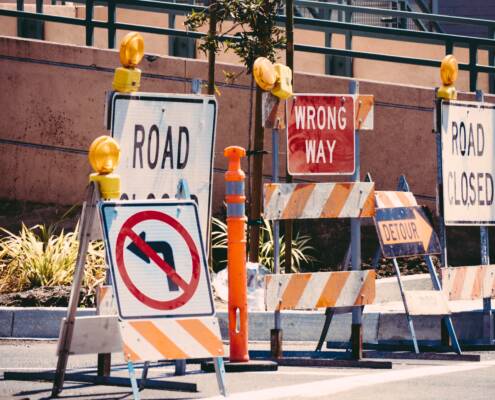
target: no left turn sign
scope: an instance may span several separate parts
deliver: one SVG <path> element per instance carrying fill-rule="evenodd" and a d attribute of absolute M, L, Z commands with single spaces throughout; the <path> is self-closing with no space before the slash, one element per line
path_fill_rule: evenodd
<path fill-rule="evenodd" d="M 196 204 L 190 201 L 146 202 L 126 202 L 102 203 L 101 211 L 106 249 L 114 283 L 119 315 L 122 319 L 213 315 L 214 309 L 204 249 L 199 226 L 198 214 Z"/>

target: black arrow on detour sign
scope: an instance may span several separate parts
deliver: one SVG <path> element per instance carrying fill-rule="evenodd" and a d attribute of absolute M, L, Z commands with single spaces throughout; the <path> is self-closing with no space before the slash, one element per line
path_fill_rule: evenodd
<path fill-rule="evenodd" d="M 175 270 L 175 264 L 173 256 L 173 252 L 171 246 L 167 242 L 163 241 L 146 241 L 146 236 L 144 230 L 139 236 L 150 248 L 158 254 L 162 255 L 163 259 L 169 266 Z M 150 258 L 133 242 L 126 248 L 149 265 L 150 262 Z M 167 275 L 169 291 L 178 291 L 179 289 L 175 282 Z"/>

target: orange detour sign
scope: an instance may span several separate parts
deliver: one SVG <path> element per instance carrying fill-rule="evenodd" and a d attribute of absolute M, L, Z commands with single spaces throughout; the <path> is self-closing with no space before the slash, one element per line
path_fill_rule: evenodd
<path fill-rule="evenodd" d="M 441 253 L 439 241 L 437 236 L 420 206 L 414 207 L 403 207 L 376 209 L 375 223 L 383 253 L 386 258 L 393 258 L 409 256 Z"/>

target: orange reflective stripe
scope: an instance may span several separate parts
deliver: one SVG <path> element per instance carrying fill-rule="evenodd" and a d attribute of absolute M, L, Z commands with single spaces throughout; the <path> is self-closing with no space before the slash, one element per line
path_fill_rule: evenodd
<path fill-rule="evenodd" d="M 313 192 L 315 184 L 298 184 L 292 193 L 286 206 L 282 214 L 281 219 L 289 219 L 293 216 L 297 216 L 301 215 L 304 209 L 309 198 Z"/>
<path fill-rule="evenodd" d="M 464 283 L 465 278 L 466 270 L 465 268 L 460 268 L 456 271 L 451 273 L 454 273 L 454 277 L 453 281 L 451 285 L 450 295 L 450 299 L 460 299 L 462 295 L 462 291 Z"/>
<path fill-rule="evenodd" d="M 315 307 L 331 307 L 335 306 L 342 290 L 350 274 L 348 271 L 344 273 L 332 273 L 329 277 L 321 295 Z"/>
<path fill-rule="evenodd" d="M 335 185 L 326 202 L 322 210 L 320 217 L 323 218 L 334 218 L 339 217 L 340 213 L 342 210 L 348 197 L 353 185 L 352 183 L 340 183 Z"/>
<path fill-rule="evenodd" d="M 376 277 L 375 271 L 369 270 L 366 279 L 362 284 L 361 289 L 357 296 L 354 305 L 361 305 L 370 304 L 374 302 L 375 295 L 375 291 Z"/>
<path fill-rule="evenodd" d="M 475 275 L 475 278 L 473 282 L 473 288 L 472 286 L 471 297 L 473 299 L 477 299 L 482 298 L 483 281 L 485 269 L 482 267 L 476 267 L 476 269 L 472 271 Z"/>
<path fill-rule="evenodd" d="M 404 192 L 399 191 L 395 192 L 395 193 L 398 198 L 402 206 L 407 207 L 415 206 L 414 202 L 411 202 L 411 201 L 410 197 Z"/>
<path fill-rule="evenodd" d="M 301 297 L 308 283 L 311 278 L 311 274 L 298 274 L 293 276 L 292 276 L 282 296 L 280 308 L 284 308 L 295 308 Z"/>
<path fill-rule="evenodd" d="M 373 217 L 375 214 L 375 203 L 373 193 L 371 192 L 368 196 L 364 204 L 360 214 L 360 217 Z"/>
<path fill-rule="evenodd" d="M 377 193 L 376 191 L 377 201 L 381 208 L 393 208 L 394 206 L 392 202 L 388 197 L 387 193 L 378 191 Z"/>
<path fill-rule="evenodd" d="M 187 320 L 177 320 L 178 323 L 197 341 L 212 355 L 218 356 L 223 354 L 223 344 L 219 338 L 211 332 L 209 328 L 198 319 L 191 319 Z"/>
<path fill-rule="evenodd" d="M 143 361 L 140 356 L 136 353 L 124 342 L 123 345 L 123 350 L 126 361 L 130 360 L 133 362 L 139 361 Z"/>
<path fill-rule="evenodd" d="M 154 347 L 167 359 L 185 359 L 189 356 L 185 353 L 150 321 L 133 321 L 129 324 L 135 329 Z"/>
<path fill-rule="evenodd" d="M 268 205 L 272 196 L 275 191 L 277 187 L 277 185 L 269 184 L 265 184 L 264 189 L 265 187 L 265 194 L 264 192 L 265 201 L 265 205 Z"/>

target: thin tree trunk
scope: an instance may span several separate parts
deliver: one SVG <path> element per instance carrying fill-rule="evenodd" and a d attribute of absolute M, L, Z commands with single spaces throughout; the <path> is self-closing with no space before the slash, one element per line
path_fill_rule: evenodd
<path fill-rule="evenodd" d="M 214 50 L 209 50 L 208 55 L 208 95 L 215 95 L 215 61 L 216 55 Z M 215 37 L 216 33 L 216 26 L 217 22 L 216 13 L 215 1 L 214 0 L 210 2 L 210 8 L 209 29 L 208 34 L 211 38 Z"/>
<path fill-rule="evenodd" d="M 252 195 L 250 209 L 250 220 L 254 223 L 250 226 L 249 245 L 249 261 L 254 262 L 258 262 L 259 258 L 259 237 L 260 225 L 255 222 L 260 220 L 261 216 L 263 173 L 263 158 L 264 134 L 264 129 L 262 126 L 262 90 L 256 85 L 255 114 L 255 134 L 254 138 L 253 171 L 252 186 L 251 191 Z"/>
<path fill-rule="evenodd" d="M 292 71 L 294 76 L 294 4 L 293 0 L 286 0 L 286 38 L 287 42 L 286 47 L 286 64 Z M 292 247 L 293 225 L 292 220 L 286 220 L 285 223 L 285 272 L 290 274 L 292 267 Z M 292 183 L 292 177 L 286 168 L 286 180 L 288 183 Z M 292 83 L 294 91 L 294 79 L 293 77 Z"/>

